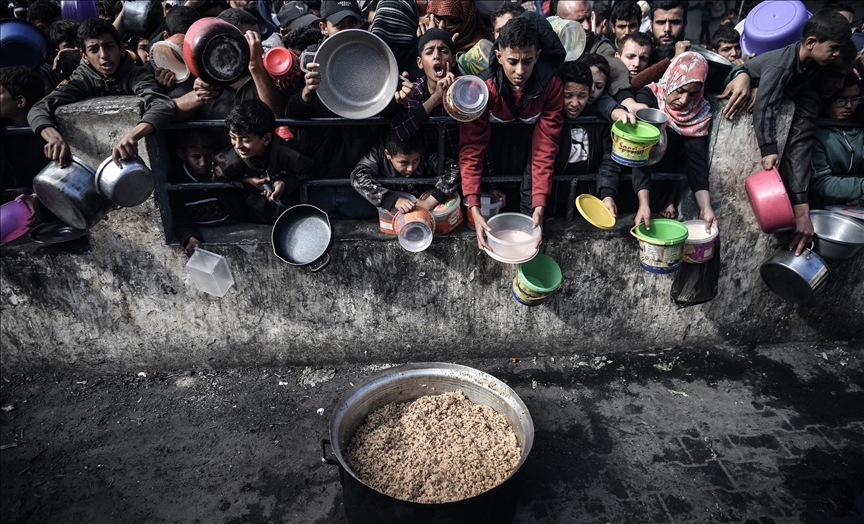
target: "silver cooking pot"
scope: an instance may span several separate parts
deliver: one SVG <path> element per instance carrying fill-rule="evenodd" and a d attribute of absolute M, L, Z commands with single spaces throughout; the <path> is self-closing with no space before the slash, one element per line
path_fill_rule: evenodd
<path fill-rule="evenodd" d="M 330 439 L 322 441 L 322 463 L 339 466 L 346 520 L 350 523 L 398 523 L 413 524 L 420 522 L 486 524 L 512 522 L 518 496 L 517 473 L 525 462 L 533 446 L 534 426 L 526 405 L 508 385 L 491 375 L 470 367 L 447 363 L 413 363 L 390 368 L 366 378 L 346 393 L 336 406 L 330 420 Z M 385 494 L 363 483 L 346 462 L 343 454 L 355 432 L 370 413 L 392 402 L 408 402 L 426 395 L 457 391 L 462 390 L 467 398 L 474 403 L 489 406 L 502 415 L 512 427 L 521 450 L 520 460 L 509 476 L 499 485 L 474 497 L 453 502 L 433 504 L 402 500 Z M 327 456 L 325 447 L 332 444 L 334 459 Z"/>
<path fill-rule="evenodd" d="M 34 191 L 42 203 L 63 222 L 77 229 L 90 229 L 107 215 L 114 207 L 114 203 L 98 191 L 95 181 L 95 171 L 88 165 L 72 155 L 71 162 L 65 167 L 61 168 L 58 162 L 51 162 L 37 174 L 33 181 Z"/>
<path fill-rule="evenodd" d="M 778 246 L 773 255 L 763 263 L 760 269 L 761 276 L 766 285 L 776 294 L 785 300 L 799 304 L 806 303 L 830 281 L 830 271 L 822 258 L 812 251 L 813 244 L 811 248 L 806 250 L 799 256 L 795 257 L 795 252 L 784 245 Z"/>
<path fill-rule="evenodd" d="M 335 114 L 350 119 L 365 119 L 375 116 L 388 106 L 393 97 L 400 79 L 395 57 L 390 49 L 382 39 L 368 31 L 356 29 L 347 29 L 327 37 L 314 54 L 314 58 L 310 58 L 311 53 L 307 51 L 301 53 L 300 61 L 304 71 L 308 72 L 304 65 L 310 62 L 318 63 L 321 81 L 317 94 L 322 103 Z"/>
<path fill-rule="evenodd" d="M 99 167 L 96 172 L 96 185 L 99 192 L 121 207 L 133 207 L 141 204 L 149 198 L 155 187 L 155 179 L 153 173 L 149 168 L 140 158 L 136 157 L 119 161 L 123 167 L 118 167 L 113 161 L 113 157 L 108 157 Z"/>
<path fill-rule="evenodd" d="M 853 256 L 864 244 L 864 222 L 829 211 L 814 210 L 809 213 L 815 232 L 815 251 L 823 257 L 831 259 L 847 259 Z"/>

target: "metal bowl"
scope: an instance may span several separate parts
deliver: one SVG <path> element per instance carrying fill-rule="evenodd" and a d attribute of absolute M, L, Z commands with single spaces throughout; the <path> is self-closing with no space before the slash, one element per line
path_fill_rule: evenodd
<path fill-rule="evenodd" d="M 385 42 L 375 35 L 364 30 L 351 29 L 340 31 L 324 40 L 315 55 L 314 61 L 320 65 L 321 81 L 317 94 L 322 103 L 335 114 L 350 119 L 365 119 L 375 116 L 388 106 L 394 95 L 399 79 L 399 73 L 395 57 Z"/>
<path fill-rule="evenodd" d="M 120 161 L 123 167 L 118 167 L 109 156 L 99 167 L 96 173 L 96 185 L 100 193 L 108 198 L 121 207 L 132 207 L 142 204 L 152 193 L 155 187 L 155 179 L 153 173 L 141 159 L 137 157 Z"/>
<path fill-rule="evenodd" d="M 72 156 L 69 165 L 61 168 L 58 162 L 51 162 L 33 178 L 33 188 L 41 203 L 65 223 L 78 229 L 90 229 L 106 216 L 114 207 L 114 203 L 99 192 L 96 186 L 94 169 L 76 157 Z"/>
<path fill-rule="evenodd" d="M 125 32 L 131 34 L 142 37 L 147 38 L 157 29 L 164 19 L 164 9 L 160 0 L 127 0 L 123 6 L 123 25 Z"/>
<path fill-rule="evenodd" d="M 691 50 L 699 54 L 705 58 L 709 67 L 709 71 L 705 83 L 706 90 L 713 91 L 720 91 L 724 87 L 723 82 L 725 78 L 733 68 L 733 64 L 726 58 L 703 47 L 696 45 L 692 45 Z"/>
<path fill-rule="evenodd" d="M 864 246 L 864 223 L 831 211 L 814 210 L 809 213 L 815 232 L 815 251 L 823 257 L 833 259 L 849 259 Z"/>

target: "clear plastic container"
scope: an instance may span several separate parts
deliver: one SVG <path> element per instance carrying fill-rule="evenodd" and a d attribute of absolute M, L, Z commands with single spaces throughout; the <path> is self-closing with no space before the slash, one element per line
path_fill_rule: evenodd
<path fill-rule="evenodd" d="M 394 228 L 401 246 L 408 251 L 413 252 L 419 252 L 424 250 L 430 246 L 433 239 L 435 228 L 435 221 L 431 213 L 428 210 L 418 207 L 408 213 L 397 213 L 394 218 Z"/>
<path fill-rule="evenodd" d="M 234 283 L 233 277 L 226 261 L 223 256 L 201 249 L 197 248 L 187 263 L 187 270 L 195 286 L 201 291 L 222 298 Z"/>
<path fill-rule="evenodd" d="M 500 213 L 486 221 L 492 231 L 487 231 L 487 241 L 493 253 L 507 259 L 519 259 L 527 257 L 533 254 L 539 244 L 541 233 L 541 228 L 533 228 L 533 217 L 519 213 Z"/>

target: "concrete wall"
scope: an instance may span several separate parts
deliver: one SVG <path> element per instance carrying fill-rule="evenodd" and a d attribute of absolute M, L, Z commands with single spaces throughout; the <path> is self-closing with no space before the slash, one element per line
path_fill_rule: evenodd
<path fill-rule="evenodd" d="M 565 279 L 562 290 L 545 305 L 531 309 L 517 304 L 507 291 L 516 267 L 495 262 L 477 250 L 473 232 L 464 229 L 440 238 L 424 253 L 410 254 L 370 223 L 336 223 L 331 266 L 318 275 L 283 263 L 272 254 L 268 227 L 252 227 L 213 236 L 206 248 L 227 257 L 236 283 L 222 300 L 202 293 L 193 287 L 184 267 L 187 259 L 178 246 L 165 245 L 160 214 L 153 198 L 138 208 L 117 210 L 90 232 L 90 249 L 62 253 L 24 243 L 4 246 L 0 263 L 0 366 L 6 371 L 99 366 L 101 371 L 355 362 L 458 361 L 465 358 L 576 354 L 638 350 L 654 347 L 815 340 L 862 340 L 864 321 L 862 256 L 831 264 L 832 282 L 811 304 L 796 307 L 780 300 L 764 286 L 757 271 L 779 240 L 758 230 L 747 202 L 743 179 L 758 168 L 759 157 L 749 116 L 716 125 L 710 177 L 723 239 L 721 293 L 709 304 L 678 310 L 668 297 L 673 277 L 648 274 L 637 267 L 637 243 L 628 233 L 633 217 L 620 218 L 615 231 L 596 230 L 579 217 L 573 222 L 551 220 L 545 234 L 545 251 L 560 263 Z M 137 107 L 127 99 L 113 99 L 100 105 L 100 116 L 86 103 L 60 110 L 61 127 L 76 154 L 97 166 L 119 136 L 136 122 Z M 157 171 L 166 165 L 165 151 L 156 139 L 148 139 L 142 155 Z M 787 105 L 782 111 L 780 131 L 785 136 L 792 111 Z"/>

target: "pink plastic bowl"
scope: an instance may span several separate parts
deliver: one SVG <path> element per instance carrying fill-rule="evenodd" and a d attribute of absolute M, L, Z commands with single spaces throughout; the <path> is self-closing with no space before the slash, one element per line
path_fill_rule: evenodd
<path fill-rule="evenodd" d="M 761 230 L 766 233 L 775 233 L 794 229 L 795 225 L 794 213 L 781 177 L 776 168 L 769 170 L 761 170 L 753 174 L 746 179 L 745 185 L 748 198 L 757 222 Z"/>
<path fill-rule="evenodd" d="M 12 241 L 18 238 L 24 234 L 29 230 L 29 221 L 30 211 L 26 203 L 21 200 L 14 200 L 0 206 L 0 244 L 4 244 Z"/>

